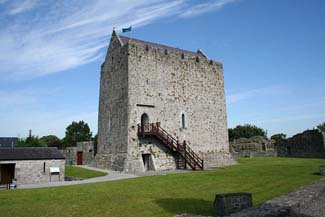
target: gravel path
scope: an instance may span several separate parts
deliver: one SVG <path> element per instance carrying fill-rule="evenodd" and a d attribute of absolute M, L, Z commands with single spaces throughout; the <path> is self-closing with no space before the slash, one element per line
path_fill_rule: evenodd
<path fill-rule="evenodd" d="M 108 175 L 100 177 L 98 177 L 87 179 L 75 181 L 69 181 L 53 182 L 38 184 L 32 184 L 20 185 L 19 184 L 18 189 L 37 188 L 50 187 L 65 186 L 81 184 L 89 183 L 93 183 L 110 181 L 126 179 L 134 178 L 139 177 L 138 175 L 120 172 L 114 171 L 113 170 L 101 169 L 84 165 L 81 166 L 77 166 L 87 169 L 108 173 Z"/>

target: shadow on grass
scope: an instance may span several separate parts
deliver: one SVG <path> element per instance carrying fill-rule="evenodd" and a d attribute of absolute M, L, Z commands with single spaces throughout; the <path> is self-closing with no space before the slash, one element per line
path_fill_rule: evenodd
<path fill-rule="evenodd" d="M 312 173 L 312 175 L 315 175 L 320 176 L 321 175 L 320 172 L 314 172 L 316 173 Z"/>
<path fill-rule="evenodd" d="M 156 200 L 156 203 L 167 212 L 175 214 L 179 214 L 186 213 L 204 215 L 213 215 L 213 202 L 204 200 L 197 199 L 179 198 L 163 198 L 165 199 L 160 199 Z"/>

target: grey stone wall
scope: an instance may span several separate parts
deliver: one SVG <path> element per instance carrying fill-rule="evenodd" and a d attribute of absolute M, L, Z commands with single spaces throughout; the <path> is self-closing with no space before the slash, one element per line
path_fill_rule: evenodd
<path fill-rule="evenodd" d="M 128 44 L 124 45 L 117 35 L 113 33 L 106 59 L 102 67 L 99 112 L 99 140 L 98 147 L 99 153 L 92 164 L 101 167 L 108 167 L 115 170 L 134 171 L 145 171 L 142 154 L 154 152 L 158 154 L 151 154 L 156 170 L 171 169 L 176 168 L 175 160 L 158 141 L 139 141 L 137 134 L 137 126 L 141 121 L 141 115 L 145 113 L 149 116 L 149 122 L 161 122 L 161 126 L 180 141 L 186 140 L 190 147 L 204 159 L 205 167 L 227 165 L 235 163 L 229 151 L 225 97 L 224 90 L 223 68 L 221 63 L 207 58 L 200 51 L 196 54 L 187 52 L 183 54 L 182 50 L 163 48 L 154 44 L 146 45 L 140 42 L 131 40 Z M 181 113 L 186 115 L 186 129 L 181 129 Z"/>
<path fill-rule="evenodd" d="M 61 160 L 30 160 L 8 161 L 0 161 L 0 164 L 9 164 L 14 163 L 15 165 L 15 177 L 17 180 L 18 185 L 22 184 L 45 183 L 52 181 L 59 181 L 59 176 L 57 175 L 52 175 L 52 177 L 50 177 L 50 167 L 60 167 L 60 181 L 64 181 L 65 171 L 65 160 L 63 159 Z M 45 164 L 45 173 L 44 170 L 44 162 Z"/>
<path fill-rule="evenodd" d="M 296 135 L 290 138 L 282 140 L 278 140 L 276 143 L 278 156 L 287 157 L 291 157 L 324 158 L 325 156 L 325 149 L 324 134 L 319 132 L 318 130 L 308 130 L 304 132 Z"/>
<path fill-rule="evenodd" d="M 241 138 L 230 142 L 231 150 L 231 151 L 234 156 L 248 157 L 252 157 L 273 156 L 277 156 L 275 144 L 275 140 L 270 140 L 266 138 L 260 136 L 256 136 L 248 139 L 246 138 Z"/>
<path fill-rule="evenodd" d="M 256 207 L 246 209 L 237 213 L 230 215 L 232 217 L 248 217 L 246 216 L 255 217 L 275 217 L 280 216 L 301 217 L 324 216 L 325 214 L 324 204 L 318 204 L 319 202 L 323 203 L 325 196 L 325 179 L 321 180 L 321 181 L 308 185 L 302 187 L 293 192 L 287 194 L 273 199 L 263 204 Z M 318 207 L 315 210 L 315 204 Z"/>
<path fill-rule="evenodd" d="M 128 138 L 128 128 L 127 124 L 128 120 L 128 54 L 128 47 L 126 46 L 122 47 L 122 41 L 116 36 L 115 31 L 112 36 L 105 61 L 102 65 L 101 72 L 99 106 L 98 131 L 98 153 L 95 159 L 92 163 L 95 166 L 102 168 L 110 168 L 116 170 L 123 170 L 125 161 L 127 156 Z"/>

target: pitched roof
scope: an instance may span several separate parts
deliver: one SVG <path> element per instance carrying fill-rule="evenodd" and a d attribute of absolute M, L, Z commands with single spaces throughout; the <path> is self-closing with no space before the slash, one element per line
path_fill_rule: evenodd
<path fill-rule="evenodd" d="M 164 49 L 171 50 L 182 53 L 187 54 L 192 56 L 196 56 L 200 55 L 196 52 L 189 51 L 164 45 L 150 42 L 128 37 L 122 36 L 119 35 L 119 37 L 123 43 L 123 44 L 127 44 L 130 41 L 132 41 L 143 44 L 150 46 L 156 47 Z"/>
<path fill-rule="evenodd" d="M 56 148 L 54 147 L 18 147 L 16 148 L 0 148 L 0 160 L 6 161 L 11 160 L 37 160 L 56 159 L 65 159 L 61 152 Z"/>
<path fill-rule="evenodd" d="M 0 147 L 15 147 L 18 141 L 18 138 L 16 137 L 0 137 Z"/>

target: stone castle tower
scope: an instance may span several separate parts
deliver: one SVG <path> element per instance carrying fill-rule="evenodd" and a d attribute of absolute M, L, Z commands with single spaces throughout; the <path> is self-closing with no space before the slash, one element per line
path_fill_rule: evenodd
<path fill-rule="evenodd" d="M 131 38 L 120 36 L 113 31 L 105 61 L 101 68 L 98 130 L 98 152 L 92 165 L 99 167 L 129 172 L 152 170 L 160 170 L 190 167 L 196 169 L 200 167 L 199 162 L 203 162 L 205 167 L 209 167 L 233 164 L 234 161 L 229 152 L 223 72 L 222 63 L 209 59 L 202 51 L 192 52 Z M 184 153 L 185 146 L 190 152 Z"/>

